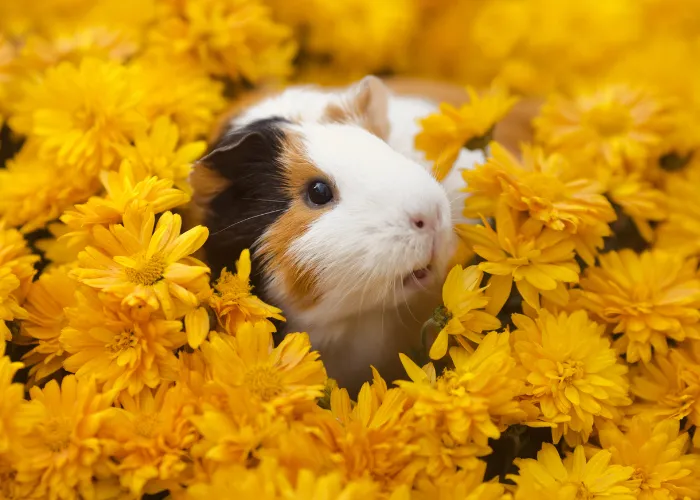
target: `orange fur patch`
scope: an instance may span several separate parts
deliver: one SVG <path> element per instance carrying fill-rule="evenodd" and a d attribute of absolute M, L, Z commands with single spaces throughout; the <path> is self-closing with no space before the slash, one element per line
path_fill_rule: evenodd
<path fill-rule="evenodd" d="M 304 190 L 309 181 L 315 179 L 322 179 L 326 177 L 306 156 L 300 138 L 287 132 L 281 156 L 282 167 L 285 177 L 285 188 L 292 200 L 290 208 L 271 225 L 264 235 L 261 253 L 263 260 L 273 273 L 282 274 L 289 294 L 299 308 L 304 309 L 311 308 L 320 297 L 317 287 L 318 272 L 311 268 L 300 266 L 289 253 L 290 244 L 325 212 L 331 209 L 331 206 L 315 208 L 308 207 L 302 198 Z"/>
<path fill-rule="evenodd" d="M 387 98 L 383 84 L 378 80 L 368 82 L 366 87 L 360 90 L 358 94 L 353 99 L 345 100 L 342 104 L 332 103 L 327 106 L 321 119 L 321 123 L 338 123 L 345 124 L 350 123 L 358 125 L 382 140 L 387 140 L 390 128 L 386 103 Z"/>

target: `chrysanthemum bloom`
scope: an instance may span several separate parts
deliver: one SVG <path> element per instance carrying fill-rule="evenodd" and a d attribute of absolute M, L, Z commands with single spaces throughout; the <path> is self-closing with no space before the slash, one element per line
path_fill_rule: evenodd
<path fill-rule="evenodd" d="M 496 478 L 488 482 L 483 482 L 486 465 L 485 461 L 477 460 L 472 468 L 462 469 L 446 478 L 441 478 L 439 482 L 431 481 L 417 481 L 414 490 L 407 496 L 405 500 L 432 500 L 436 499 L 445 500 L 512 500 L 511 495 L 506 493 L 503 485 L 498 483 Z"/>
<path fill-rule="evenodd" d="M 15 461 L 21 453 L 20 442 L 18 438 L 20 421 L 22 417 L 21 410 L 24 404 L 24 388 L 22 384 L 12 382 L 17 371 L 24 366 L 20 363 L 13 362 L 5 354 L 5 341 L 0 338 L 0 498 L 14 498 L 11 495 Z"/>
<path fill-rule="evenodd" d="M 657 229 L 655 244 L 656 248 L 666 250 L 675 254 L 694 256 L 700 255 L 700 197 L 698 197 L 698 187 L 700 183 L 700 164 L 690 166 L 680 175 L 669 176 L 665 186 L 665 191 L 667 195 L 669 213 L 668 220 L 659 225 Z"/>
<path fill-rule="evenodd" d="M 461 173 L 467 185 L 464 190 L 470 193 L 465 202 L 464 215 L 473 218 L 494 216 L 498 212 L 497 205 L 503 203 L 517 211 L 526 212 L 534 219 L 554 230 L 567 232 L 575 244 L 577 252 L 587 263 L 592 264 L 599 248 L 603 247 L 603 237 L 611 234 L 609 223 L 615 220 L 616 216 L 611 204 L 603 195 L 605 186 L 596 180 L 582 179 L 561 154 L 546 155 L 541 148 L 522 146 L 522 160 L 519 160 L 499 144 L 494 142 L 490 145 L 491 154 L 486 163 Z"/>
<path fill-rule="evenodd" d="M 669 106 L 651 91 L 622 84 L 604 85 L 593 91 L 582 91 L 571 97 L 553 95 L 543 107 L 540 116 L 534 120 L 537 140 L 549 149 L 586 157 L 593 161 L 603 161 L 612 168 L 618 170 L 626 168 L 645 169 L 648 160 L 655 153 L 663 135 L 669 128 Z"/>
<path fill-rule="evenodd" d="M 631 391 L 638 399 L 629 410 L 630 413 L 640 414 L 651 421 L 658 421 L 666 418 L 670 418 L 679 421 L 687 417 L 689 425 L 700 425 L 700 341 L 691 340 L 683 343 L 681 348 L 673 349 L 665 356 L 655 356 L 651 363 L 639 365 L 632 369 Z M 696 447 L 700 447 L 700 433 L 695 433 L 694 440 Z"/>
<path fill-rule="evenodd" d="M 668 208 L 669 200 L 664 192 L 653 187 L 651 183 L 642 179 L 639 174 L 633 174 L 611 183 L 609 195 L 613 202 L 620 206 L 626 215 L 630 216 L 641 234 L 646 241 L 651 242 L 654 238 L 654 233 L 649 221 L 659 222 L 667 219 L 669 213 Z"/>
<path fill-rule="evenodd" d="M 175 386 L 162 382 L 156 390 L 144 389 L 133 397 L 127 394 L 120 395 L 119 402 L 122 409 L 107 421 L 102 435 L 116 439 L 118 445 L 114 455 L 118 462 L 117 468 L 122 486 L 126 487 L 135 495 L 139 496 L 145 491 L 168 489 L 169 484 L 177 484 L 188 466 L 187 451 L 198 440 L 198 434 L 189 419 L 196 411 L 195 399 L 189 390 L 180 385 Z"/>
<path fill-rule="evenodd" d="M 25 305 L 28 315 L 21 325 L 21 334 L 31 340 L 35 347 L 24 356 L 23 360 L 27 365 L 31 366 L 29 374 L 32 383 L 41 381 L 61 368 L 66 355 L 59 341 L 61 330 L 69 324 L 63 308 L 74 306 L 76 302 L 75 294 L 80 284 L 68 276 L 70 266 L 61 266 L 43 272 L 37 281 L 33 282 L 30 288 Z"/>
<path fill-rule="evenodd" d="M 695 499 L 700 498 L 698 487 L 700 483 L 700 455 L 688 452 L 690 445 L 689 435 L 684 432 L 679 434 L 679 421 L 668 419 L 654 424 L 643 418 L 636 418 L 625 432 L 614 425 L 606 425 L 599 428 L 599 438 L 601 446 L 612 454 L 612 463 L 634 468 L 629 485 L 636 488 L 634 497 L 640 500 L 655 500 L 661 498 L 686 498 Z"/>
<path fill-rule="evenodd" d="M 441 329 L 430 350 L 429 354 L 432 359 L 439 359 L 445 356 L 448 349 L 449 335 L 455 336 L 462 346 L 469 350 L 471 349 L 466 340 L 479 343 L 485 330 L 495 330 L 501 326 L 500 322 L 496 317 L 481 310 L 488 304 L 489 298 L 484 295 L 484 288 L 480 288 L 483 272 L 476 266 L 471 266 L 464 269 L 458 265 L 451 269 L 443 286 L 442 294 L 444 304 L 434 313 L 433 320 L 437 322 Z"/>
<path fill-rule="evenodd" d="M 124 306 L 135 308 L 145 308 L 149 311 L 161 310 L 166 319 L 178 318 L 195 308 L 209 293 L 208 278 L 209 268 L 199 261 L 189 256 L 201 247 L 209 234 L 206 228 L 198 226 L 180 235 L 182 221 L 179 215 L 166 212 L 161 215 L 156 226 L 154 212 L 148 208 L 129 207 L 123 217 L 123 224 L 110 226 L 109 230 L 97 225 L 92 232 L 97 247 L 89 247 L 79 255 L 79 266 L 70 274 L 85 284 L 120 298 Z"/>
<path fill-rule="evenodd" d="M 88 231 L 95 225 L 121 224 L 123 215 L 129 207 L 133 205 L 133 209 L 147 207 L 155 214 L 163 212 L 188 202 L 190 197 L 179 189 L 173 188 L 173 180 L 169 178 L 159 178 L 154 176 L 136 177 L 134 167 L 128 160 L 124 160 L 121 165 L 119 171 L 102 171 L 99 176 L 105 191 L 104 196 L 93 196 L 86 203 L 77 205 L 71 210 L 67 210 L 59 219 L 75 232 Z M 63 238 L 74 238 L 79 236 L 69 233 Z"/>
<path fill-rule="evenodd" d="M 267 77 L 286 77 L 291 71 L 291 60 L 295 52 L 295 46 L 290 40 L 291 31 L 288 27 L 274 22 L 269 8 L 259 0 L 238 0 L 222 3 L 217 0 L 187 0 L 180 2 L 170 3 L 159 21 L 151 28 L 150 37 L 150 49 L 160 57 L 169 58 L 180 58 L 199 66 L 212 75 L 229 77 L 235 80 L 244 79 L 253 83 Z"/>
<path fill-rule="evenodd" d="M 518 485 L 514 500 L 529 500 L 533 499 L 554 500 L 600 499 L 633 500 L 637 498 L 634 486 L 629 480 L 634 472 L 633 467 L 618 465 L 611 465 L 611 453 L 606 450 L 598 450 L 587 462 L 583 446 L 579 445 L 562 461 L 557 450 L 552 444 L 544 443 L 537 455 L 537 459 L 516 459 L 515 463 L 519 469 L 519 474 L 507 476 Z"/>
<path fill-rule="evenodd" d="M 518 369 L 509 344 L 509 332 L 501 333 L 489 332 L 472 354 L 460 348 L 451 348 L 449 353 L 456 368 L 445 370 L 433 383 L 429 383 L 429 377 L 406 357 L 402 357 L 403 364 L 408 364 L 407 371 L 410 376 L 416 376 L 417 380 L 396 382 L 414 403 L 412 410 L 425 425 L 433 430 L 446 433 L 455 446 L 472 444 L 476 446 L 479 454 L 489 453 L 488 438 L 497 439 L 508 425 L 525 421 L 529 416 L 519 404 L 518 397 L 523 394 L 525 374 Z"/>
<path fill-rule="evenodd" d="M 23 301 L 35 272 L 34 263 L 39 260 L 39 256 L 30 254 L 25 241 L 20 233 L 13 229 L 5 229 L 5 223 L 0 222 L 0 340 L 11 340 L 11 333 L 5 322 L 27 317 L 27 313 L 20 305 Z"/>
<path fill-rule="evenodd" d="M 108 443 L 100 439 L 100 429 L 112 411 L 110 407 L 113 397 L 112 393 L 98 393 L 94 382 L 87 380 L 78 382 L 74 376 L 70 375 L 64 378 L 60 386 L 55 380 L 49 381 L 44 388 L 34 387 L 30 390 L 31 399 L 22 422 L 22 438 L 23 452 L 16 463 L 17 471 L 16 481 L 20 486 L 30 491 L 37 498 L 75 498 L 76 493 L 87 499 L 99 494 L 105 480 L 112 474 L 109 466 Z"/>
<path fill-rule="evenodd" d="M 501 89 L 494 88 L 480 97 L 474 88 L 466 87 L 470 101 L 458 109 L 447 103 L 440 104 L 440 112 L 428 116 L 420 121 L 422 131 L 415 136 L 415 148 L 425 152 L 426 159 L 434 162 L 433 173 L 439 181 L 443 180 L 450 171 L 462 148 L 477 149 L 485 149 L 489 143 L 494 125 L 505 116 L 517 100 Z"/>
<path fill-rule="evenodd" d="M 265 303 L 256 296 L 251 293 L 252 289 L 250 282 L 251 262 L 249 249 L 244 249 L 236 263 L 236 275 L 224 269 L 214 285 L 214 292 L 209 299 L 209 304 L 216 314 L 220 325 L 231 334 L 235 334 L 239 326 L 246 322 L 264 322 L 274 329 L 274 325 L 268 319 L 272 318 L 284 321 L 281 310 Z"/>
<path fill-rule="evenodd" d="M 187 178 L 191 170 L 192 162 L 200 158 L 206 148 L 206 141 L 198 141 L 180 144 L 180 134 L 178 126 L 172 122 L 168 116 L 159 116 L 153 123 L 148 134 L 141 131 L 135 134 L 134 145 L 124 149 L 123 154 L 134 166 L 139 178 L 152 176 L 173 181 L 178 188 L 187 192 L 191 191 Z"/>
<path fill-rule="evenodd" d="M 155 388 L 164 381 L 175 381 L 177 374 L 177 361 L 173 351 L 186 343 L 181 321 L 170 321 L 153 317 L 142 321 L 131 319 L 118 305 L 105 303 L 93 289 L 76 291 L 76 305 L 65 310 L 69 325 L 62 330 L 59 338 L 60 344 L 67 354 L 63 365 L 65 369 L 76 374 L 79 379 L 93 378 L 105 390 L 125 390 L 132 396 L 138 393 L 145 387 Z"/>
<path fill-rule="evenodd" d="M 685 338 L 700 339 L 700 280 L 697 274 L 697 260 L 684 258 L 675 254 L 659 250 L 645 251 L 641 255 L 626 249 L 619 252 L 610 252 L 600 256 L 599 265 L 587 269 L 581 280 L 581 305 L 603 321 L 614 325 L 613 333 L 622 333 L 621 337 L 613 343 L 619 352 L 626 353 L 628 363 L 639 361 L 650 362 L 652 355 L 652 346 L 660 355 L 668 351 L 667 338 L 682 342 Z"/>
<path fill-rule="evenodd" d="M 496 215 L 496 231 L 484 220 L 482 225 L 457 225 L 457 233 L 473 245 L 474 251 L 486 260 L 478 265 L 480 269 L 492 275 L 487 292 L 491 299 L 489 306 L 499 311 L 509 296 L 514 282 L 523 299 L 533 308 L 540 309 L 540 295 L 556 304 L 565 305 L 570 298 L 565 283 L 577 283 L 579 278 L 579 267 L 575 260 L 574 249 L 576 245 L 568 233 L 545 227 L 543 223 L 527 217 L 524 213 L 511 211 L 507 206 L 501 204 Z"/>
<path fill-rule="evenodd" d="M 339 472 L 315 473 L 309 470 L 302 470 L 294 482 L 290 481 L 274 460 L 263 460 L 257 467 L 251 468 L 238 464 L 229 464 L 216 470 L 212 475 L 210 480 L 196 483 L 188 487 L 184 500 L 210 500 L 214 498 L 253 498 L 261 500 L 268 500 L 283 498 L 291 500 L 328 499 L 357 500 L 379 500 L 379 486 L 367 478 L 346 482 Z"/>
<path fill-rule="evenodd" d="M 304 407 L 321 397 L 327 375 L 317 351 L 312 351 L 308 336 L 303 333 L 288 334 L 278 346 L 274 347 L 270 328 L 265 322 L 247 323 L 240 326 L 235 337 L 212 334 L 210 340 L 202 345 L 201 349 L 212 371 L 214 381 L 227 386 L 245 389 L 281 414 L 288 412 L 299 406 Z"/>
<path fill-rule="evenodd" d="M 38 144 L 40 158 L 62 166 L 71 166 L 73 175 L 94 176 L 102 169 L 108 169 L 117 167 L 117 144 L 128 144 L 136 131 L 146 127 L 146 117 L 137 109 L 143 97 L 141 89 L 131 83 L 127 69 L 117 62 L 86 58 L 77 66 L 66 62 L 48 69 L 42 79 L 34 80 L 27 84 L 22 93 L 23 98 L 17 103 L 10 124 L 17 132 L 30 135 Z"/>
<path fill-rule="evenodd" d="M 563 436 L 570 445 L 587 442 L 593 429 L 594 419 L 615 420 L 621 417 L 619 407 L 628 405 L 632 402 L 628 396 L 629 384 L 626 365 L 619 361 L 608 338 L 604 336 L 604 326 L 590 320 L 584 311 L 578 311 L 571 314 L 560 313 L 557 317 L 543 309 L 535 320 L 523 315 L 512 315 L 517 329 L 512 333 L 514 354 L 527 373 L 527 392 L 542 411 L 542 419 L 557 425 L 552 430 L 555 443 Z"/>

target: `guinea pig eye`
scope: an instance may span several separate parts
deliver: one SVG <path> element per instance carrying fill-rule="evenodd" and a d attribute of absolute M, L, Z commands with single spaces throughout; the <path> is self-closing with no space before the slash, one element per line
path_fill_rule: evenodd
<path fill-rule="evenodd" d="M 312 181 L 307 188 L 307 196 L 310 203 L 317 206 L 321 206 L 326 204 L 333 200 L 333 192 L 330 186 L 324 182 L 320 181 Z"/>

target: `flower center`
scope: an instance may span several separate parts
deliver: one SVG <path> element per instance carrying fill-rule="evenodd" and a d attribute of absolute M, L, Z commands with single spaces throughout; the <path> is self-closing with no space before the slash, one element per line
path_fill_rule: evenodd
<path fill-rule="evenodd" d="M 576 495 L 576 500 L 591 500 L 595 498 L 595 495 L 589 491 L 586 485 L 582 482 L 578 485 L 578 489 Z"/>
<path fill-rule="evenodd" d="M 623 134 L 628 128 L 630 119 L 629 112 L 623 108 L 618 106 L 607 108 L 595 108 L 591 109 L 588 115 L 589 124 L 603 137 L 609 137 Z"/>
<path fill-rule="evenodd" d="M 108 350 L 115 354 L 119 354 L 125 350 L 135 347 L 138 341 L 132 329 L 128 329 L 123 331 L 114 337 L 112 341 L 106 346 Z"/>
<path fill-rule="evenodd" d="M 581 361 L 567 361 L 563 363 L 558 363 L 558 375 L 559 385 L 565 387 L 571 385 L 575 379 L 580 379 L 585 374 L 584 365 Z"/>
<path fill-rule="evenodd" d="M 44 441 L 49 449 L 53 452 L 59 452 L 67 448 L 70 443 L 70 438 L 71 432 L 68 423 L 64 419 L 54 418 L 49 419 L 43 426 L 42 433 Z"/>
<path fill-rule="evenodd" d="M 246 282 L 241 280 L 236 276 L 229 273 L 226 273 L 219 279 L 215 286 L 215 288 L 225 300 L 234 301 L 246 296 L 250 294 L 251 290 L 250 285 Z"/>
<path fill-rule="evenodd" d="M 165 259 L 159 254 L 155 254 L 149 259 L 142 259 L 136 268 L 125 268 L 126 275 L 129 281 L 136 284 L 140 284 L 146 286 L 151 286 L 163 278 L 163 273 L 166 267 Z"/>
<path fill-rule="evenodd" d="M 440 328 L 444 328 L 448 322 L 452 319 L 452 313 L 444 306 L 438 306 L 433 313 L 433 320 L 438 324 Z"/>
<path fill-rule="evenodd" d="M 143 437 L 149 438 L 153 436 L 156 428 L 159 421 L 158 415 L 154 413 L 149 414 L 141 414 L 136 422 L 135 430 L 137 434 Z"/>
<path fill-rule="evenodd" d="M 250 388 L 253 392 L 257 394 L 265 401 L 269 401 L 283 391 L 282 381 L 280 375 L 271 367 L 262 365 L 251 368 L 246 374 L 244 378 L 245 385 Z"/>

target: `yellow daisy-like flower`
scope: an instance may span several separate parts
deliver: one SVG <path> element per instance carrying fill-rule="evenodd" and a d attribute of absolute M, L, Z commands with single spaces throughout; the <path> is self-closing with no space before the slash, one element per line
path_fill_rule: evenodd
<path fill-rule="evenodd" d="M 86 58 L 77 66 L 66 62 L 48 69 L 42 79 L 28 83 L 22 92 L 23 98 L 15 105 L 15 113 L 9 124 L 18 132 L 30 135 L 38 143 L 40 159 L 79 169 L 72 174 L 95 175 L 101 169 L 108 169 L 117 167 L 117 144 L 128 144 L 135 132 L 146 127 L 146 117 L 137 109 L 143 97 L 141 90 L 130 81 L 127 69 L 117 62 Z"/>
<path fill-rule="evenodd" d="M 610 464 L 612 456 L 608 450 L 598 450 L 587 461 L 583 446 L 578 446 L 562 461 L 557 450 L 552 444 L 544 443 L 537 455 L 537 459 L 516 459 L 515 463 L 519 469 L 519 474 L 507 476 L 517 484 L 515 500 L 545 499 L 558 500 L 576 500 L 581 499 L 600 500 L 604 499 L 617 500 L 633 500 L 637 498 L 635 488 L 628 483 L 634 471 L 633 467 Z"/>
<path fill-rule="evenodd" d="M 650 362 L 652 355 L 652 347 L 660 354 L 665 354 L 668 349 L 667 338 L 682 342 L 685 338 L 700 339 L 700 280 L 697 274 L 697 261 L 659 250 L 645 251 L 641 255 L 626 249 L 619 252 L 610 252 L 600 256 L 599 266 L 587 269 L 581 283 L 580 304 L 605 322 L 614 325 L 613 333 L 623 334 L 614 344 L 618 351 L 626 353 L 628 363 L 639 361 Z"/>
<path fill-rule="evenodd" d="M 234 337 L 218 335 L 212 335 L 209 341 L 202 345 L 201 349 L 211 368 L 214 380 L 231 387 L 246 389 L 262 401 L 269 404 L 281 413 L 288 411 L 299 405 L 303 406 L 321 397 L 327 375 L 317 351 L 312 351 L 308 336 L 303 333 L 288 334 L 277 347 L 273 346 L 271 331 L 267 324 L 259 322 L 254 324 L 248 323 L 241 325 Z"/>
<path fill-rule="evenodd" d="M 654 500 L 660 498 L 698 498 L 699 492 L 697 486 L 700 482 L 700 455 L 689 452 L 689 434 L 679 432 L 679 422 L 675 420 L 666 420 L 653 424 L 644 418 L 636 418 L 625 431 L 611 424 L 599 428 L 599 438 L 601 446 L 612 454 L 612 463 L 632 467 L 634 471 L 629 483 L 631 487 L 635 487 L 635 498 L 642 500 Z"/>
<path fill-rule="evenodd" d="M 481 454 L 488 454 L 488 438 L 497 439 L 507 425 L 525 421 L 529 416 L 520 405 L 517 398 L 523 394 L 525 375 L 518 369 L 509 344 L 509 332 L 502 333 L 492 332 L 486 335 L 473 354 L 459 348 L 450 348 L 450 355 L 455 366 L 454 370 L 445 370 L 432 384 L 427 383 L 429 376 L 403 355 L 401 359 L 409 375 L 416 376 L 417 380 L 396 382 L 414 402 L 413 410 L 419 418 L 432 423 L 433 429 L 442 426 L 455 445 L 475 444 Z"/>
<path fill-rule="evenodd" d="M 495 87 L 480 96 L 473 87 L 466 87 L 470 101 L 458 109 L 447 103 L 440 104 L 440 112 L 428 116 L 420 121 L 422 130 L 415 136 L 415 147 L 425 152 L 426 159 L 434 162 L 433 173 L 439 181 L 443 180 L 450 171 L 462 148 L 474 149 L 485 148 L 489 141 L 494 125 L 505 116 L 518 99 L 508 95 L 504 90 Z"/>
<path fill-rule="evenodd" d="M 154 176 L 172 181 L 176 187 L 189 193 L 191 189 L 187 181 L 193 162 L 202 156 L 207 146 L 205 141 L 197 141 L 184 144 L 179 143 L 180 133 L 177 125 L 173 123 L 168 116 L 159 116 L 152 124 L 149 133 L 139 132 L 135 135 L 134 145 L 124 149 L 123 154 L 134 166 L 139 178 Z"/>
<path fill-rule="evenodd" d="M 628 396 L 629 386 L 627 375 L 628 367 L 620 362 L 608 339 L 604 335 L 604 327 L 590 320 L 584 311 L 577 311 L 569 315 L 562 313 L 556 316 L 542 309 L 537 320 L 521 315 L 514 315 L 513 320 L 517 328 L 512 334 L 514 354 L 527 373 L 526 390 L 532 401 L 540 407 L 543 420 L 557 425 L 552 430 L 555 443 L 563 436 L 569 444 L 586 443 L 593 429 L 594 420 L 618 420 L 621 416 L 619 408 L 632 402 Z"/>
<path fill-rule="evenodd" d="M 0 494 L 4 493 L 1 484 L 5 482 L 5 475 L 10 473 L 12 463 L 19 451 L 16 447 L 20 444 L 17 438 L 21 414 L 21 408 L 24 403 L 24 388 L 22 384 L 12 382 L 17 371 L 23 367 L 23 363 L 13 362 L 5 354 L 6 346 L 4 340 L 0 340 L 0 481 Z"/>
<path fill-rule="evenodd" d="M 638 399 L 630 409 L 630 413 L 639 414 L 652 421 L 657 421 L 668 418 L 680 421 L 687 417 L 690 424 L 696 426 L 700 424 L 700 341 L 691 340 L 683 343 L 680 348 L 670 350 L 667 356 L 656 356 L 651 363 L 639 365 L 632 369 L 632 375 L 631 391 Z M 696 447 L 700 447 L 700 433 L 695 433 L 694 440 Z"/>
<path fill-rule="evenodd" d="M 168 178 L 159 178 L 154 176 L 142 177 L 135 176 L 134 167 L 128 160 L 124 160 L 121 165 L 119 171 L 102 171 L 99 176 L 105 191 L 104 195 L 91 197 L 86 203 L 77 205 L 71 210 L 67 210 L 59 219 L 72 229 L 64 238 L 75 239 L 84 239 L 84 235 L 78 233 L 89 231 L 92 226 L 99 225 L 117 224 L 122 222 L 122 218 L 127 208 L 133 204 L 138 207 L 147 206 L 156 214 L 189 202 L 189 196 L 182 191 L 173 187 L 173 181 Z"/>
<path fill-rule="evenodd" d="M 578 176 L 561 154 L 545 155 L 541 148 L 522 146 L 522 160 L 520 161 L 498 143 L 491 143 L 491 154 L 486 163 L 461 173 L 468 187 L 463 189 L 470 194 L 466 199 L 464 215 L 472 218 L 496 215 L 498 203 L 504 203 L 515 210 L 525 212 L 551 229 L 569 233 L 576 244 L 577 251 L 587 263 L 593 264 L 597 249 L 603 247 L 603 237 L 610 235 L 609 223 L 615 220 L 616 215 L 610 203 L 602 194 L 605 188 L 601 183 Z"/>
<path fill-rule="evenodd" d="M 692 169 L 690 165 L 682 175 L 669 176 L 665 186 L 665 191 L 668 204 L 668 219 L 660 224 L 656 232 L 655 247 L 679 255 L 700 256 L 700 198 L 698 194 L 698 187 L 700 183 L 700 167 L 694 165 Z"/>
<path fill-rule="evenodd" d="M 114 438 L 119 444 L 114 454 L 118 461 L 118 469 L 122 486 L 127 487 L 134 495 L 141 496 L 145 490 L 165 489 L 171 485 L 177 485 L 178 480 L 188 466 L 187 451 L 198 440 L 198 434 L 189 419 L 196 411 L 195 399 L 186 388 L 180 385 L 173 386 L 167 383 L 161 383 L 156 390 L 146 389 L 133 396 L 124 393 L 118 398 L 121 409 L 106 423 L 104 435 Z"/>
<path fill-rule="evenodd" d="M 473 462 L 474 466 L 467 469 L 462 469 L 439 482 L 427 481 L 421 481 L 416 484 L 416 489 L 412 491 L 405 497 L 413 500 L 512 500 L 511 495 L 506 493 L 503 485 L 494 480 L 487 482 L 482 482 L 486 468 L 486 463 L 480 460 Z"/>
<path fill-rule="evenodd" d="M 473 245 L 474 251 L 486 260 L 478 265 L 479 269 L 492 275 L 487 293 L 492 298 L 489 306 L 499 311 L 510 294 L 513 282 L 527 304 L 536 309 L 540 308 L 540 295 L 559 305 L 565 305 L 570 298 L 564 283 L 578 283 L 580 269 L 574 258 L 575 243 L 566 232 L 554 230 L 545 226 L 542 222 L 526 217 L 522 212 L 513 212 L 503 204 L 499 204 L 496 216 L 496 231 L 484 220 L 482 225 L 457 225 L 458 234 Z"/>
<path fill-rule="evenodd" d="M 478 344 L 482 340 L 484 330 L 495 330 L 501 326 L 500 321 L 492 315 L 480 310 L 488 304 L 489 300 L 484 294 L 484 288 L 480 288 L 483 272 L 479 270 L 477 266 L 471 266 L 464 269 L 459 265 L 452 268 L 445 281 L 442 292 L 444 305 L 437 309 L 432 319 L 437 322 L 441 329 L 430 350 L 429 354 L 432 359 L 439 359 L 445 356 L 448 349 L 449 335 L 455 336 L 462 346 L 468 349 L 472 349 L 466 342 L 466 339 Z"/>
<path fill-rule="evenodd" d="M 250 251 L 246 249 L 241 252 L 240 258 L 236 263 L 236 274 L 231 273 L 224 268 L 214 286 L 214 292 L 209 299 L 209 304 L 216 314 L 220 325 L 228 332 L 233 335 L 244 322 L 265 322 L 274 330 L 274 326 L 268 318 L 284 321 L 285 319 L 281 314 L 281 310 L 267 304 L 251 293 L 252 289 L 250 282 L 251 264 Z"/>
<path fill-rule="evenodd" d="M 77 282 L 68 276 L 71 266 L 61 266 L 43 272 L 37 281 L 33 282 L 28 294 L 25 305 L 28 315 L 21 325 L 21 331 L 22 335 L 32 340 L 35 347 L 24 356 L 23 361 L 31 367 L 29 373 L 32 383 L 41 381 L 61 368 L 66 356 L 63 347 L 59 341 L 59 337 L 63 328 L 69 324 L 63 308 L 74 306 L 76 302 L 75 294 L 79 286 Z"/>
<path fill-rule="evenodd" d="M 93 379 L 105 390 L 126 390 L 132 397 L 146 387 L 155 388 L 164 380 L 173 381 L 177 378 L 177 361 L 173 351 L 186 343 L 181 322 L 152 318 L 142 321 L 135 321 L 118 309 L 103 302 L 94 290 L 76 291 L 76 305 L 64 310 L 70 324 L 62 330 L 59 340 L 67 355 L 63 365 L 65 369 L 76 374 L 77 379 Z"/>
<path fill-rule="evenodd" d="M 152 29 L 150 35 L 151 49 L 161 57 L 178 57 L 200 66 L 207 72 L 217 76 L 227 76 L 235 80 L 243 78 L 251 82 L 256 82 L 265 77 L 286 77 L 291 71 L 290 63 L 296 48 L 290 41 L 291 32 L 288 27 L 273 22 L 269 8 L 259 0 L 236 0 L 224 3 L 214 0 L 184 0 L 180 2 L 171 2 L 170 8 Z"/>
<path fill-rule="evenodd" d="M 537 139 L 549 149 L 586 157 L 593 161 L 601 161 L 615 170 L 633 169 L 638 170 L 645 168 L 648 160 L 655 154 L 664 134 L 669 128 L 669 107 L 652 92 L 622 84 L 605 85 L 591 92 L 580 92 L 570 98 L 554 94 L 542 108 L 540 116 L 534 120 Z"/>
<path fill-rule="evenodd" d="M 379 500 L 379 486 L 367 478 L 346 482 L 339 472 L 331 472 L 324 474 L 318 474 L 308 470 L 301 470 L 295 482 L 291 483 L 274 460 L 264 460 L 256 468 L 250 468 L 237 464 L 232 464 L 218 469 L 213 473 L 210 481 L 195 483 L 188 487 L 184 499 L 189 500 L 209 500 L 213 498 L 253 498 L 261 500 L 271 500 L 281 498 L 292 500 L 318 500 L 322 499 L 355 500 Z"/>
<path fill-rule="evenodd" d="M 125 211 L 123 224 L 110 226 L 109 230 L 97 225 L 93 232 L 95 243 L 99 248 L 89 247 L 79 255 L 79 266 L 70 274 L 84 284 L 121 298 L 123 305 L 135 308 L 145 308 L 149 311 L 161 310 L 166 319 L 175 319 L 194 309 L 208 293 L 208 268 L 201 262 L 189 256 L 201 247 L 208 235 L 208 230 L 200 225 L 180 235 L 182 218 L 169 212 L 162 213 L 156 225 L 153 211 L 148 208 L 138 210 L 133 206 Z"/>
<path fill-rule="evenodd" d="M 100 490 L 100 483 L 111 475 L 106 443 L 99 438 L 100 429 L 112 411 L 110 407 L 113 397 L 112 393 L 98 393 L 94 381 L 77 381 L 73 375 L 64 378 L 60 386 L 55 380 L 49 381 L 44 388 L 34 387 L 30 390 L 31 400 L 26 409 L 22 423 L 22 439 L 23 451 L 16 464 L 17 474 L 15 479 L 20 487 L 29 491 L 37 498 L 74 498 L 78 494 L 89 498 Z"/>

